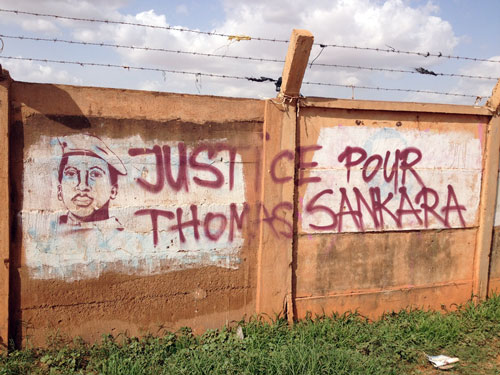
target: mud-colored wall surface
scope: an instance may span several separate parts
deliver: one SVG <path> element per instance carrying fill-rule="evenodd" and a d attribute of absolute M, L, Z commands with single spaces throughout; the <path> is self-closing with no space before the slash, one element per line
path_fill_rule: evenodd
<path fill-rule="evenodd" d="M 14 243 L 11 273 L 11 317 L 13 337 L 39 344 L 52 333 L 95 339 L 105 332 L 138 334 L 189 325 L 197 331 L 217 327 L 255 312 L 256 255 L 258 243 L 256 202 L 258 198 L 263 116 L 263 102 L 257 101 L 19 83 L 15 82 L 11 91 L 11 170 L 14 199 Z"/>
<path fill-rule="evenodd" d="M 489 280 L 489 294 L 493 293 L 500 294 L 500 227 L 495 226 L 494 229 L 492 243 L 492 247 L 490 259 Z"/>
<path fill-rule="evenodd" d="M 311 312 L 358 310 L 370 317 L 409 306 L 438 309 L 443 305 L 466 302 L 472 295 L 473 267 L 478 221 L 485 133 L 489 118 L 485 116 L 410 112 L 357 110 L 338 108 L 301 108 L 300 134 L 303 183 L 299 183 L 299 203 L 301 208 L 298 226 L 295 266 L 296 315 L 300 318 Z"/>
<path fill-rule="evenodd" d="M 95 340 L 103 333 L 139 335 L 190 326 L 197 333 L 260 313 L 270 316 L 284 313 L 290 319 L 316 314 L 355 310 L 374 318 L 388 311 L 409 307 L 446 309 L 470 299 L 480 276 L 476 266 L 487 249 L 479 249 L 478 240 L 484 232 L 484 175 L 490 130 L 490 109 L 460 106 L 302 98 L 298 106 L 285 100 L 254 100 L 12 82 L 9 92 L 9 168 L 11 204 L 11 236 L 8 295 L 10 317 L 0 317 L 10 324 L 10 335 L 19 343 L 42 344 L 53 334 Z M 493 239 L 489 279 L 490 291 L 500 289 L 500 249 L 498 228 Z"/>
<path fill-rule="evenodd" d="M 490 255 L 488 292 L 489 294 L 496 293 L 496 294 L 500 293 L 500 202 L 499 198 L 500 192 L 500 174 L 497 183 L 497 189 L 495 211 L 493 233 L 491 252 Z"/>
<path fill-rule="evenodd" d="M 389 232 L 381 233 L 371 232 L 363 234 L 344 233 L 335 235 L 315 235 L 310 238 L 302 235 L 299 240 L 299 250 L 297 256 L 297 292 L 296 303 L 298 317 L 304 317 L 308 311 L 316 313 L 336 311 L 340 312 L 357 310 L 361 313 L 375 319 L 385 312 L 397 311 L 408 306 L 438 309 L 444 304 L 447 308 L 452 303 L 464 302 L 470 299 L 472 291 L 472 268 L 476 229 L 463 230 Z M 446 298 L 433 298 L 436 293 Z"/>

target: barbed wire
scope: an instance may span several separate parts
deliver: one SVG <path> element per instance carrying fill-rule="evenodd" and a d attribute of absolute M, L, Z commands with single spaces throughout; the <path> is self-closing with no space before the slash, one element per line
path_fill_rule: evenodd
<path fill-rule="evenodd" d="M 373 86 L 351 85 L 329 83 L 313 82 L 303 81 L 302 84 L 309 85 L 329 86 L 356 89 L 374 90 L 383 91 L 407 92 L 416 93 L 420 93 L 440 95 L 462 97 L 467 97 L 479 99 L 482 99 L 482 96 L 476 95 L 457 93 L 441 92 L 437 91 L 425 90 L 409 89 L 395 88 L 377 87 Z"/>
<path fill-rule="evenodd" d="M 60 60 L 46 59 L 27 57 L 0 56 L 0 59 L 18 60 L 34 62 L 53 63 L 61 64 L 78 65 L 83 67 L 88 66 L 111 68 L 119 68 L 127 70 L 152 71 L 164 74 L 168 73 L 190 75 L 197 77 L 205 76 L 205 77 L 229 79 L 244 80 L 254 82 L 272 82 L 278 87 L 280 80 L 267 77 L 251 77 L 199 72 L 193 72 L 160 68 L 137 66 L 133 66 L 114 64 L 101 63 Z M 355 85 L 349 85 L 332 83 L 314 82 L 304 81 L 303 84 L 308 85 L 329 86 L 356 89 L 360 89 L 386 91 L 390 91 L 432 94 L 448 96 L 479 98 L 483 97 L 479 95 L 474 95 L 457 93 L 453 93 L 425 90 L 394 88 L 378 87 Z"/>
<path fill-rule="evenodd" d="M 211 32 L 191 29 L 182 27 L 162 26 L 122 21 L 117 21 L 100 19 L 77 17 L 66 16 L 17 10 L 0 8 L 0 12 L 10 13 L 18 15 L 28 15 L 38 17 L 46 17 L 50 18 L 71 20 L 76 21 L 124 25 L 158 29 L 173 31 L 185 32 L 213 36 L 225 37 L 230 40 L 243 41 L 260 41 L 284 43 L 290 42 L 284 39 L 256 37 L 244 35 L 233 35 L 224 33 L 220 33 L 215 31 Z M 323 49 L 327 47 L 349 49 L 389 53 L 413 55 L 424 57 L 434 57 L 447 59 L 464 60 L 479 62 L 485 62 L 500 63 L 500 60 L 454 55 L 447 55 L 440 52 L 436 53 L 403 50 L 388 46 L 388 48 L 366 47 L 352 45 L 321 43 L 315 43 L 313 44 L 319 46 Z"/>
<path fill-rule="evenodd" d="M 424 57 L 434 57 L 447 59 L 462 60 L 466 60 L 478 62 L 483 62 L 500 63 L 500 60 L 462 56 L 456 55 L 446 55 L 440 52 L 438 53 L 423 52 L 403 50 L 397 49 L 392 47 L 390 48 L 364 47 L 352 45 L 332 44 L 328 44 L 316 43 L 314 44 L 324 48 L 328 47 L 348 49 L 361 50 L 389 53 L 401 54 L 414 55 Z"/>
<path fill-rule="evenodd" d="M 220 54 L 206 53 L 189 51 L 168 49 L 162 48 L 134 46 L 100 42 L 88 42 L 71 40 L 54 38 L 45 38 L 37 37 L 19 36 L 0 34 L 0 38 L 37 41 L 83 45 L 103 47 L 109 47 L 127 49 L 169 53 L 184 54 L 198 56 L 215 57 L 222 58 L 237 59 L 264 62 L 270 62 L 283 63 L 286 61 L 282 59 L 263 58 Z"/>
<path fill-rule="evenodd" d="M 352 69 L 374 71 L 388 72 L 395 73 L 402 73 L 415 74 L 436 76 L 451 77 L 462 78 L 479 79 L 492 80 L 496 80 L 500 79 L 500 77 L 483 76 L 477 75 L 472 75 L 453 73 L 446 73 L 430 71 L 426 69 L 420 67 L 412 70 L 400 69 L 387 68 L 371 67 L 352 65 L 335 64 L 317 63 L 312 66 L 319 66 L 332 67 Z"/>
<path fill-rule="evenodd" d="M 25 57 L 4 56 L 0 56 L 0 59 L 19 60 L 35 62 L 52 63 L 62 64 L 79 65 L 83 67 L 88 66 L 115 68 L 121 68 L 127 70 L 153 71 L 156 72 L 166 73 L 183 74 L 197 76 L 204 76 L 218 78 L 226 78 L 246 80 L 253 80 L 257 78 L 250 77 L 227 75 L 211 73 L 193 72 L 160 68 L 149 67 L 133 66 L 106 63 L 86 62 L 60 60 Z"/>
<path fill-rule="evenodd" d="M 262 62 L 285 63 L 284 59 L 263 58 L 248 56 L 241 56 L 207 53 L 151 47 L 146 47 L 127 45 L 99 42 L 88 42 L 71 40 L 54 38 L 47 38 L 12 35 L 0 34 L 0 38 L 35 41 L 61 43 L 80 45 L 117 48 L 158 52 L 172 53 L 197 56 L 211 57 L 233 59 Z M 324 63 L 314 63 L 314 59 L 310 64 L 310 66 L 330 67 L 351 69 L 386 72 L 395 73 L 418 74 L 447 77 L 493 80 L 498 80 L 499 77 L 460 74 L 456 73 L 446 73 L 430 71 L 423 68 L 416 68 L 412 70 L 404 69 L 399 69 L 372 67 L 352 65 Z"/>
<path fill-rule="evenodd" d="M 122 21 L 118 21 L 99 19 L 78 17 L 64 16 L 52 14 L 40 13 L 8 9 L 0 9 L 0 12 L 11 13 L 18 15 L 27 15 L 39 17 L 44 17 L 77 21 L 98 23 L 131 26 L 141 27 L 164 30 L 184 32 L 214 36 L 225 37 L 229 39 L 238 41 L 243 40 L 252 40 L 284 43 L 288 43 L 288 40 L 284 40 L 272 38 L 252 37 L 244 35 L 236 35 L 221 33 L 215 31 L 211 32 L 191 29 L 182 27 L 162 26 Z"/>

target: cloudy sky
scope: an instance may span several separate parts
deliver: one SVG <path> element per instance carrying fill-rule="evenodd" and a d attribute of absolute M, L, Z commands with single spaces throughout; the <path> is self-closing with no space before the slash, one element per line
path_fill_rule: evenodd
<path fill-rule="evenodd" d="M 0 0 L 0 17 L 3 46 L 0 62 L 16 80 L 213 95 L 264 98 L 276 96 L 273 82 L 260 83 L 234 79 L 211 78 L 204 75 L 177 74 L 168 72 L 114 68 L 7 59 L 17 57 L 118 65 L 242 77 L 269 77 L 275 79 L 281 75 L 283 63 L 233 59 L 226 56 L 238 56 L 284 60 L 288 44 L 251 40 L 231 41 L 227 37 L 119 24 L 107 24 L 10 13 L 4 10 L 15 10 L 82 18 L 103 19 L 164 27 L 171 26 L 225 34 L 288 40 L 293 28 L 307 29 L 315 36 L 315 42 L 310 61 L 316 57 L 315 64 L 307 69 L 304 81 L 346 85 L 438 91 L 488 97 L 497 81 L 489 79 L 475 79 L 392 72 L 385 72 L 315 65 L 320 64 L 348 65 L 410 71 L 420 67 L 435 72 L 500 78 L 500 62 L 486 62 L 329 47 L 322 49 L 319 44 L 332 44 L 423 52 L 481 58 L 500 61 L 500 1 L 496 0 L 387 0 L 335 0 L 253 1 L 231 0 L 208 1 L 146 0 Z M 474 104 L 476 98 L 445 96 L 423 93 L 382 91 L 313 85 L 302 85 L 302 95 L 347 98 L 366 99 Z M 222 55 L 227 57 L 196 56 L 188 54 L 13 39 L 13 36 L 59 39 Z"/>

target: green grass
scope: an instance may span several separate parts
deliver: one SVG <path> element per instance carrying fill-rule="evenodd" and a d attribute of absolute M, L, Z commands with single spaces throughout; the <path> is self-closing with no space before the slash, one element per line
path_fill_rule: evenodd
<path fill-rule="evenodd" d="M 121 336 L 115 338 L 106 335 L 99 343 L 91 345 L 77 339 L 71 344 L 54 343 L 45 349 L 12 350 L 9 355 L 0 356 L 0 374 L 108 374 L 112 375 L 167 374 L 345 374 L 353 375 L 382 374 L 438 374 L 427 361 L 424 354 L 444 354 L 460 357 L 460 363 L 447 374 L 500 375 L 500 297 L 496 296 L 475 307 L 471 302 L 448 314 L 407 310 L 387 315 L 375 322 L 369 322 L 357 314 L 349 314 L 310 318 L 290 326 L 283 320 L 278 320 L 271 324 L 255 319 L 242 324 L 245 339 L 239 339 L 236 334 L 236 327 L 227 327 L 221 330 L 210 330 L 199 336 L 194 336 L 187 327 L 175 333 L 168 333 L 161 337 L 147 336 L 140 339 Z"/>

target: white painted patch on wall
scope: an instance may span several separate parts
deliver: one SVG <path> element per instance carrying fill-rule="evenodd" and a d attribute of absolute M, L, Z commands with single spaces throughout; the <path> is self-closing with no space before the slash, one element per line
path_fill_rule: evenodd
<path fill-rule="evenodd" d="M 321 128 L 318 143 L 322 148 L 314 153 L 313 160 L 318 165 L 307 170 L 309 177 L 319 177 L 321 181 L 308 183 L 301 205 L 301 228 L 304 233 L 335 232 L 348 232 L 469 227 L 475 225 L 480 196 L 482 150 L 480 140 L 471 137 L 470 133 L 457 131 L 441 132 L 398 129 L 338 126 L 329 128 Z"/>
<path fill-rule="evenodd" d="M 98 277 L 108 271 L 145 275 L 197 267 L 212 266 L 237 269 L 240 260 L 239 255 L 243 242 L 241 230 L 230 222 L 237 215 L 241 215 L 245 206 L 245 186 L 241 156 L 229 150 L 224 140 L 211 140 L 204 145 L 218 145 L 218 151 L 211 156 L 207 149 L 200 150 L 196 158 L 199 168 L 187 168 L 187 192 L 183 184 L 178 191 L 167 181 L 165 169 L 161 172 L 164 181 L 160 184 L 157 154 L 140 150 L 160 150 L 154 146 L 170 146 L 172 177 L 177 177 L 181 161 L 177 142 L 145 141 L 138 136 L 122 139 L 96 138 L 91 135 L 79 139 L 42 137 L 24 153 L 23 206 L 18 218 L 22 223 L 26 263 L 32 277 L 39 279 L 62 279 L 68 281 Z M 204 182 L 222 181 L 219 188 L 202 186 Z M 109 183 L 112 167 L 117 178 L 116 184 Z M 213 166 L 219 171 L 218 175 L 205 165 Z M 193 147 L 187 147 L 187 158 L 193 151 Z M 63 156 L 67 157 L 66 164 L 61 168 Z M 165 163 L 165 147 L 160 160 Z M 154 187 L 155 191 L 148 190 L 145 186 Z M 131 147 L 139 150 L 133 154 Z"/>

